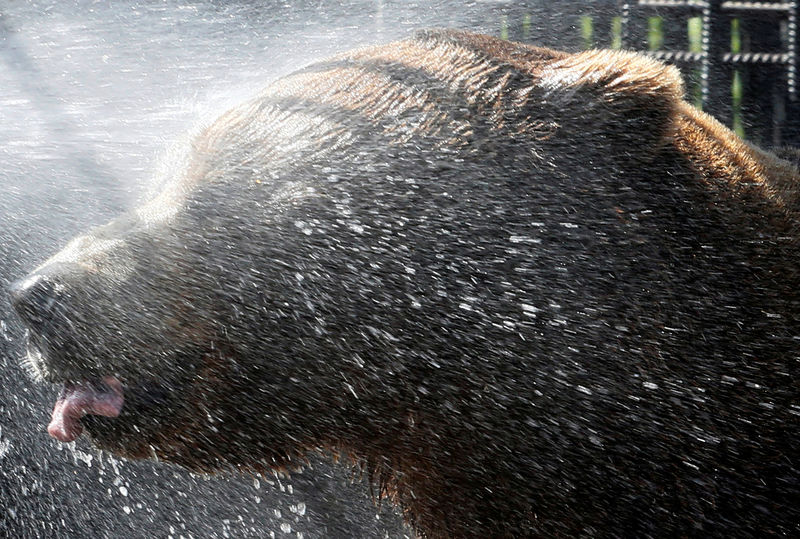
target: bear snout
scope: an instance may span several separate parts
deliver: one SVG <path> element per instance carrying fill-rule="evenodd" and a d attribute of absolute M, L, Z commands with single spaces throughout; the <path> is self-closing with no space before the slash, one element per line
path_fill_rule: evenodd
<path fill-rule="evenodd" d="M 25 323 L 33 330 L 38 330 L 52 318 L 54 310 L 59 301 L 61 287 L 57 284 L 53 278 L 42 274 L 34 273 L 9 285 L 9 291 L 12 307 Z"/>

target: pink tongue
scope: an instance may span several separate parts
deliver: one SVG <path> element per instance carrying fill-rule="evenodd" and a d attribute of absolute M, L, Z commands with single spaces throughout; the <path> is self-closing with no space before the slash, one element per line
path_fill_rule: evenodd
<path fill-rule="evenodd" d="M 118 417 L 124 403 L 123 388 L 121 382 L 114 376 L 104 376 L 101 383 L 85 381 L 66 384 L 54 407 L 51 421 L 48 427 L 48 433 L 59 441 L 66 442 L 74 441 L 81 433 L 83 429 L 80 418 L 88 414 L 110 417 Z"/>

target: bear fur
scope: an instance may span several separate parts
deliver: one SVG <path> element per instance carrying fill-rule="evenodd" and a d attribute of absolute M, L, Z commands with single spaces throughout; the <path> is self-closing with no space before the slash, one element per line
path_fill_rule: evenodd
<path fill-rule="evenodd" d="M 255 473 L 298 466 L 309 452 L 321 450 L 356 460 L 378 489 L 400 506 L 421 537 L 630 536 L 672 535 L 735 536 L 800 534 L 800 256 L 800 176 L 796 167 L 738 139 L 724 126 L 684 102 L 679 71 L 638 54 L 597 50 L 570 54 L 463 32 L 433 30 L 400 42 L 349 52 L 291 73 L 205 127 L 173 161 L 163 191 L 146 205 L 74 241 L 13 289 L 15 306 L 31 328 L 29 366 L 39 376 L 85 398 L 69 415 L 73 438 L 85 426 L 97 446 L 128 458 L 155 458 L 204 472 L 232 469 Z"/>

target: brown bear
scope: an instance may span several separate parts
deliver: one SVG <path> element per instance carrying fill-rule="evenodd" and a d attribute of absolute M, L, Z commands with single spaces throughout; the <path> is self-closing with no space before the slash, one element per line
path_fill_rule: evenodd
<path fill-rule="evenodd" d="M 300 466 L 308 452 L 321 450 L 356 460 L 383 494 L 397 503 L 421 537 L 632 536 L 672 535 L 739 536 L 800 533 L 800 244 L 800 176 L 795 166 L 749 145 L 685 101 L 678 70 L 632 52 L 592 51 L 570 54 L 457 31 L 425 31 L 408 40 L 350 52 L 296 71 L 207 125 L 173 161 L 160 194 L 142 207 L 77 239 L 12 289 L 14 305 L 30 328 L 29 368 L 41 379 L 64 386 L 48 431 L 61 441 L 74 440 L 85 427 L 96 446 L 129 458 L 156 458 L 206 473 L 229 468 L 252 472 Z"/>

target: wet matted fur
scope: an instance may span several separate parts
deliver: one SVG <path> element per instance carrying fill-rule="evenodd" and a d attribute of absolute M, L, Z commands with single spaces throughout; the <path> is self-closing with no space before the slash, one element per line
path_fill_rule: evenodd
<path fill-rule="evenodd" d="M 48 382 L 76 384 L 110 375 L 122 383 L 125 401 L 118 418 L 87 416 L 81 420 L 98 446 L 130 458 L 158 458 L 207 472 L 231 467 L 254 471 L 298 465 L 309 451 L 323 449 L 354 458 L 424 538 L 602 535 L 750 535 L 799 533 L 800 483 L 797 368 L 800 345 L 798 251 L 798 169 L 739 140 L 718 122 L 685 103 L 678 70 L 634 53 L 602 51 L 569 54 L 456 31 L 425 31 L 405 41 L 349 52 L 282 78 L 203 129 L 172 167 L 163 192 L 147 205 L 77 240 L 33 273 L 15 292 L 16 306 L 31 327 L 31 369 Z"/>

